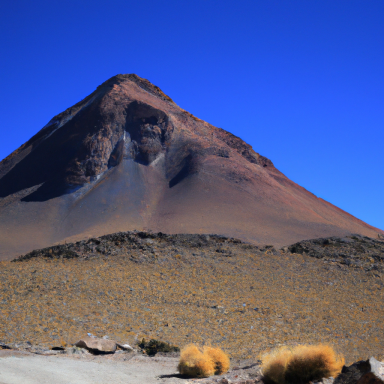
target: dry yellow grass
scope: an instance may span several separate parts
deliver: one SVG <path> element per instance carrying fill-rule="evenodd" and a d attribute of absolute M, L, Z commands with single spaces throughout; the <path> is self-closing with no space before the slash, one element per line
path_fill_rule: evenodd
<path fill-rule="evenodd" d="M 179 372 L 183 375 L 193 377 L 207 377 L 212 376 L 215 372 L 215 365 L 213 359 L 209 355 L 205 353 L 199 348 L 195 345 L 191 344 L 182 349 L 180 357 L 180 361 L 178 367 Z"/>
<path fill-rule="evenodd" d="M 181 374 L 192 377 L 208 377 L 214 374 L 219 375 L 228 371 L 230 366 L 230 361 L 228 355 L 223 352 L 220 348 L 207 347 L 201 348 L 198 345 L 190 344 L 182 349 L 178 369 Z"/>
<path fill-rule="evenodd" d="M 291 348 L 285 347 L 280 348 L 262 357 L 262 371 L 265 378 L 270 382 L 278 384 L 304 384 L 310 381 L 335 376 L 340 372 L 345 362 L 344 358 L 337 355 L 331 346 L 321 344 L 317 345 L 299 345 Z"/>
<path fill-rule="evenodd" d="M 228 356 L 228 355 L 219 348 L 208 347 L 204 347 L 204 354 L 209 356 L 214 362 L 215 370 L 215 374 L 218 375 L 225 373 L 229 370 L 230 364 L 230 360 Z"/>
<path fill-rule="evenodd" d="M 285 347 L 277 349 L 270 353 L 263 356 L 262 359 L 262 371 L 265 378 L 269 381 L 280 384 L 285 382 L 285 372 L 287 364 L 289 360 L 292 355 L 292 351 Z"/>

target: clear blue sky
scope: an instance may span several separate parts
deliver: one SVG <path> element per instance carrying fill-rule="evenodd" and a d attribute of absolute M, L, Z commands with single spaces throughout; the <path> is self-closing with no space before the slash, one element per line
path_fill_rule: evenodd
<path fill-rule="evenodd" d="M 374 226 L 384 229 L 384 0 L 246 0 L 100 1 L 96 0 L 34 1 L 16 0 L 0 2 L 1 87 L 0 100 L 1 126 L 0 159 L 4 158 L 39 130 L 55 115 L 88 95 L 102 82 L 118 73 L 135 73 L 157 85 L 179 105 L 195 115 L 244 139 L 258 152 L 272 160 L 278 169 L 305 188 Z"/>

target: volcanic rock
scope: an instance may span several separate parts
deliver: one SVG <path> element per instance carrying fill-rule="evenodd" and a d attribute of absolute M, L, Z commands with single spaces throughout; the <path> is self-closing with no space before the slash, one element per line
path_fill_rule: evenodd
<path fill-rule="evenodd" d="M 337 262 L 353 268 L 362 268 L 366 270 L 373 271 L 384 272 L 384 241 L 355 234 L 341 238 L 337 237 L 321 238 L 301 241 L 287 247 L 283 247 L 283 249 L 292 253 L 304 254 L 331 262 Z"/>
<path fill-rule="evenodd" d="M 132 74 L 115 76 L 105 82 L 86 98 L 53 118 L 34 136 L 0 163 L 0 259 L 10 259 L 21 254 L 61 242 L 86 239 L 120 231 L 141 230 L 170 233 L 218 234 L 241 239 L 256 244 L 272 244 L 279 247 L 305 239 L 333 236 L 345 236 L 354 233 L 376 238 L 384 232 L 374 228 L 312 194 L 290 180 L 274 167 L 272 162 L 254 151 L 251 146 L 232 134 L 202 121 L 179 107 L 157 87 L 146 80 Z"/>
<path fill-rule="evenodd" d="M 348 367 L 343 367 L 343 370 L 333 383 L 336 384 L 384 384 L 384 363 L 379 362 L 375 358 L 371 357 L 368 361 L 360 361 L 355 363 Z"/>

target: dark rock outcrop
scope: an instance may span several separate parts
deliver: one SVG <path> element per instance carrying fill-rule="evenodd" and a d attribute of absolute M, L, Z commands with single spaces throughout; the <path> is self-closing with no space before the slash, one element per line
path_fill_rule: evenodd
<path fill-rule="evenodd" d="M 384 384 L 384 363 L 379 362 L 375 358 L 371 357 L 369 360 L 357 362 L 348 367 L 344 367 L 340 375 L 335 379 L 334 384 Z"/>
<path fill-rule="evenodd" d="M 288 247 L 289 251 L 292 253 L 306 254 L 330 262 L 335 262 L 349 266 L 353 268 L 362 268 L 368 271 L 375 271 L 384 272 L 384 241 L 380 239 L 375 239 L 355 234 L 344 238 L 336 237 L 322 238 L 302 241 L 294 244 Z"/>
<path fill-rule="evenodd" d="M 77 242 L 54 246 L 30 252 L 13 260 L 15 262 L 26 261 L 34 258 L 55 259 L 88 259 L 93 257 L 108 256 L 116 256 L 129 254 L 133 261 L 138 262 L 151 261 L 156 247 L 167 248 L 167 254 L 170 248 L 173 250 L 172 254 L 176 254 L 184 249 L 200 251 L 209 249 L 222 256 L 230 257 L 232 252 L 229 248 L 234 245 L 240 245 L 249 249 L 253 249 L 259 251 L 258 247 L 248 244 L 243 244 L 240 240 L 217 235 L 197 235 L 183 234 L 169 235 L 161 233 L 141 232 L 120 232 Z M 138 251 L 136 256 L 132 251 Z"/>

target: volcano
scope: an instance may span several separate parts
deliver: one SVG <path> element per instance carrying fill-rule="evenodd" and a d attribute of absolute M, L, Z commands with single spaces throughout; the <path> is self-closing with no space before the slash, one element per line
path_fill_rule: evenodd
<path fill-rule="evenodd" d="M 276 169 L 270 160 L 254 151 L 251 146 L 232 134 L 199 119 L 178 106 L 156 86 L 134 74 L 115 76 L 105 82 L 85 99 L 56 116 L 34 136 L 0 163 L 0 259 L 9 259 L 37 248 L 121 231 L 140 230 L 169 233 L 218 234 L 237 238 L 256 244 L 288 245 L 301 240 L 329 236 L 342 236 L 353 233 L 374 237 L 384 232 L 365 223 L 300 187 Z"/>

